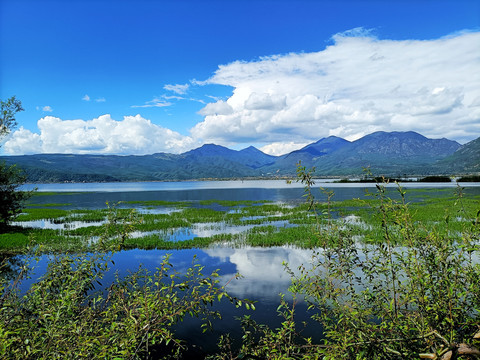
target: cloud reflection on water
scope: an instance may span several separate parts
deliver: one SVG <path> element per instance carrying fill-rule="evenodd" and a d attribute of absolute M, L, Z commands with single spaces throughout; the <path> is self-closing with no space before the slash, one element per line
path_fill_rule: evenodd
<path fill-rule="evenodd" d="M 225 263 L 229 262 L 235 265 L 236 271 L 244 277 L 239 281 L 231 282 L 228 286 L 228 290 L 231 295 L 243 298 L 249 298 L 264 301 L 273 301 L 278 302 L 278 293 L 286 293 L 291 281 L 290 275 L 285 270 L 283 263 L 288 263 L 291 269 L 297 269 L 300 265 L 310 263 L 312 256 L 312 250 L 306 249 L 299 249 L 285 246 L 283 247 L 271 247 L 267 248 L 249 247 L 239 248 L 237 249 L 222 247 L 203 250 L 212 258 L 218 258 Z M 233 274 L 222 274 L 222 281 L 228 281 Z"/>
<path fill-rule="evenodd" d="M 172 254 L 170 259 L 176 270 L 183 272 L 192 265 L 192 260 L 195 255 L 199 263 L 205 266 L 204 274 L 219 268 L 220 280 L 220 285 L 228 283 L 227 291 L 233 296 L 266 302 L 265 301 L 278 303 L 280 293 L 286 293 L 291 281 L 290 275 L 285 271 L 283 262 L 288 263 L 291 269 L 296 270 L 300 265 L 310 263 L 312 258 L 312 249 L 299 249 L 285 246 L 264 248 L 254 247 L 233 248 L 220 246 L 208 249 L 197 249 L 170 251 L 156 250 L 128 250 L 114 255 L 117 270 L 124 272 L 135 270 L 140 262 L 146 268 L 152 271 L 160 265 L 163 256 L 168 253 Z M 238 272 L 244 277 L 235 281 L 230 281 Z"/>

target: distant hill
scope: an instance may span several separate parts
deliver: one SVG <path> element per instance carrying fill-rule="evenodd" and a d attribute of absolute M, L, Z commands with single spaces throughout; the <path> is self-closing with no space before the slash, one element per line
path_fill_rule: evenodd
<path fill-rule="evenodd" d="M 454 153 L 461 145 L 457 142 L 446 139 L 429 139 L 415 132 L 375 132 L 352 142 L 336 137 L 330 137 L 309 145 L 297 151 L 292 152 L 276 162 L 270 170 L 279 173 L 292 173 L 293 165 L 299 161 L 308 167 L 315 166 L 319 175 L 332 176 L 339 175 L 343 176 L 361 174 L 363 168 L 370 167 L 374 174 L 394 176 L 409 174 L 417 174 L 428 175 L 436 173 L 441 169 L 430 167 L 437 161 Z"/>
<path fill-rule="evenodd" d="M 181 155 L 186 159 L 190 161 L 199 161 L 212 164 L 215 160 L 220 161 L 228 160 L 248 167 L 254 169 L 267 165 L 275 163 L 276 157 L 274 156 L 268 155 L 264 153 L 252 146 L 239 151 L 232 150 L 225 147 L 213 144 L 206 144 L 201 147 L 187 152 Z"/>
<path fill-rule="evenodd" d="M 369 167 L 374 174 L 396 176 L 406 174 L 417 174 L 428 175 L 436 173 L 430 166 L 439 160 L 454 153 L 461 145 L 457 142 L 445 139 L 429 139 L 415 132 L 376 132 L 359 139 L 333 153 L 327 159 L 320 159 L 314 163 L 319 172 L 324 172 L 330 174 L 359 174 L 362 167 Z"/>
<path fill-rule="evenodd" d="M 54 154 L 45 154 L 2 157 L 8 164 L 16 164 L 25 171 L 30 182 L 101 181 L 151 181 L 174 180 L 185 180 L 211 178 L 232 178 L 253 177 L 258 175 L 257 168 L 274 162 L 276 157 L 265 154 L 259 150 L 252 148 L 236 151 L 217 145 L 209 144 L 179 155 L 175 154 L 161 153 L 139 156 L 93 155 Z"/>
<path fill-rule="evenodd" d="M 315 162 L 319 160 L 320 158 L 335 152 L 349 145 L 351 143 L 344 139 L 333 136 L 329 136 L 331 137 L 323 138 L 316 142 L 308 145 L 300 149 L 280 157 L 275 163 L 270 166 L 263 169 L 266 172 L 288 174 L 294 174 L 296 170 L 296 165 L 300 160 L 304 166 L 310 167 L 313 166 Z"/>
<path fill-rule="evenodd" d="M 469 174 L 480 173 L 480 138 L 478 138 L 469 142 L 462 146 L 456 151 L 451 155 L 446 157 L 438 162 L 435 167 L 439 169 L 447 169 L 451 172 L 459 174 Z"/>
<path fill-rule="evenodd" d="M 274 178 L 280 176 L 294 176 L 298 161 L 308 167 L 316 166 L 318 176 L 358 176 L 364 167 L 370 167 L 374 175 L 401 176 L 406 175 L 473 174 L 480 172 L 480 140 L 478 139 L 462 146 L 457 142 L 446 139 L 429 139 L 415 132 L 375 132 L 353 142 L 334 136 L 324 138 L 303 148 L 282 156 L 267 155 L 254 147 L 249 147 L 239 151 L 213 144 L 206 144 L 199 148 L 180 154 L 159 153 L 141 156 L 46 154 L 1 157 L 8 163 L 15 164 L 24 169 L 30 182 L 59 182 L 72 181 L 76 182 L 121 181 L 149 181 L 238 178 L 257 177 Z"/>

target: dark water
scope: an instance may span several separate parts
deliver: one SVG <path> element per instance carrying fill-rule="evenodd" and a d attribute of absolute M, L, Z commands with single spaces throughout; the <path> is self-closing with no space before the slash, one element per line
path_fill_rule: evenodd
<path fill-rule="evenodd" d="M 258 248 L 249 247 L 241 248 L 233 248 L 226 246 L 219 246 L 208 249 L 169 250 L 174 268 L 182 272 L 192 265 L 192 260 L 195 255 L 199 263 L 205 266 L 204 275 L 218 268 L 221 276 L 220 284 L 225 284 L 239 272 L 244 277 L 240 279 L 231 281 L 227 289 L 231 295 L 240 298 L 246 298 L 256 301 L 256 311 L 248 311 L 244 308 L 236 309 L 228 300 L 216 305 L 224 318 L 214 322 L 215 333 L 202 334 L 197 320 L 185 320 L 178 329 L 178 336 L 207 352 L 214 350 L 219 335 L 228 332 L 237 338 L 241 337 L 239 323 L 233 318 L 251 313 L 252 318 L 261 323 L 267 324 L 274 328 L 280 326 L 282 318 L 278 317 L 276 311 L 281 293 L 287 294 L 291 279 L 284 269 L 283 262 L 287 262 L 292 269 L 296 269 L 299 265 L 310 263 L 313 250 L 284 247 Z M 58 203 L 70 205 L 58 206 L 62 208 L 81 208 L 85 209 L 104 208 L 106 202 L 159 200 L 170 201 L 229 200 L 266 200 L 278 202 L 303 202 L 303 185 L 295 183 L 289 185 L 284 181 L 227 181 L 223 182 L 140 183 L 84 184 L 57 184 L 37 185 L 40 192 L 64 192 L 59 194 L 39 196 L 34 197 L 31 201 L 36 204 Z M 103 284 L 113 281 L 115 270 L 122 276 L 136 270 L 140 264 L 153 272 L 167 252 L 162 250 L 142 250 L 137 249 L 118 252 L 112 256 L 116 266 L 106 275 Z M 314 188 L 327 187 L 335 192 L 334 200 L 339 200 L 364 197 L 366 190 L 374 191 L 375 184 L 335 184 L 319 181 Z M 406 188 L 428 188 L 454 192 L 456 184 L 407 184 Z M 296 307 L 298 324 L 309 319 L 312 314 L 307 312 L 306 304 L 300 300 Z M 310 336 L 315 340 L 320 338 L 320 326 L 310 321 L 308 327 L 301 329 L 305 336 Z M 49 256 L 42 256 L 36 270 L 36 276 L 41 275 L 45 270 L 49 260 Z M 467 184 L 466 192 L 480 195 L 480 184 Z M 315 195 L 319 201 L 325 200 L 326 196 L 316 189 Z M 31 280 L 23 285 L 28 288 Z"/>
<path fill-rule="evenodd" d="M 236 339 L 241 339 L 240 324 L 235 318 L 248 314 L 259 323 L 267 324 L 274 328 L 279 327 L 283 320 L 276 312 L 280 300 L 279 293 L 287 294 L 287 299 L 292 299 L 286 292 L 292 280 L 284 270 L 283 261 L 288 262 L 291 267 L 296 269 L 299 265 L 310 262 L 312 251 L 284 247 L 256 248 L 251 247 L 238 249 L 223 247 L 217 247 L 209 249 L 194 249 L 168 252 L 172 254 L 171 260 L 177 270 L 184 271 L 191 265 L 193 256 L 197 257 L 199 263 L 205 266 L 204 275 L 220 268 L 220 284 L 224 285 L 228 282 L 227 290 L 230 295 L 242 299 L 247 298 L 255 301 L 256 311 L 247 310 L 243 307 L 237 309 L 226 299 L 214 307 L 222 313 L 222 319 L 213 322 L 214 328 L 214 333 L 202 334 L 197 320 L 186 320 L 177 328 L 177 334 L 192 344 L 202 348 L 207 352 L 215 349 L 218 338 L 221 334 L 229 333 Z M 131 265 L 132 259 L 151 269 L 157 266 L 166 251 L 156 251 L 133 250 L 119 253 L 115 255 L 114 259 L 117 266 L 126 269 Z M 298 323 L 309 320 L 309 314 L 303 301 L 299 300 L 296 305 Z M 318 325 L 311 322 L 307 328 L 302 329 L 303 334 L 320 340 Z M 233 279 L 237 273 L 243 274 L 243 278 Z"/>
<path fill-rule="evenodd" d="M 170 250 L 142 250 L 138 249 L 123 251 L 113 254 L 112 259 L 114 263 L 101 281 L 103 285 L 112 283 L 117 273 L 121 277 L 135 271 L 140 266 L 153 272 L 159 267 L 165 254 L 171 254 L 170 261 L 176 270 L 183 274 L 195 261 L 204 266 L 203 274 L 208 275 L 213 271 L 219 269 L 220 279 L 219 285 L 224 285 L 228 283 L 227 290 L 230 295 L 242 299 L 246 298 L 255 301 L 255 310 L 248 310 L 244 307 L 238 308 L 225 299 L 214 305 L 213 309 L 221 312 L 222 318 L 213 321 L 213 332 L 203 333 L 200 327 L 201 321 L 195 318 L 186 318 L 176 329 L 177 336 L 187 341 L 189 345 L 193 345 L 199 354 L 212 352 L 216 350 L 216 344 L 221 334 L 230 333 L 233 338 L 239 340 L 242 335 L 238 318 L 248 314 L 259 323 L 267 324 L 273 328 L 279 327 L 284 319 L 278 316 L 276 310 L 280 302 L 280 293 L 286 294 L 286 298 L 291 303 L 292 298 L 288 291 L 291 279 L 284 269 L 283 262 L 287 262 L 292 269 L 296 269 L 299 265 L 309 263 L 312 255 L 312 250 L 298 249 L 287 247 L 256 248 L 252 247 L 238 248 L 222 247 L 214 247 L 207 249 Z M 299 325 L 298 329 L 303 335 L 320 341 L 320 326 L 309 320 L 313 312 L 308 312 L 306 303 L 301 298 L 296 300 L 296 319 Z M 25 292 L 35 280 L 46 271 L 51 255 L 40 256 L 38 263 L 32 262 L 35 266 L 31 279 L 25 280 L 22 284 L 22 288 Z M 300 325 L 302 321 L 309 322 L 309 326 Z M 239 272 L 243 277 L 234 279 Z"/>

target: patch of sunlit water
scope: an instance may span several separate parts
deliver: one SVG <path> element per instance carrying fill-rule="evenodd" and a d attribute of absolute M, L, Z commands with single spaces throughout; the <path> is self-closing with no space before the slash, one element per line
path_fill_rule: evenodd
<path fill-rule="evenodd" d="M 93 226 L 99 226 L 104 225 L 107 221 L 87 222 L 82 221 L 62 222 L 54 221 L 47 219 L 40 220 L 22 221 L 14 222 L 10 223 L 15 226 L 19 226 L 25 228 L 51 229 L 54 230 L 74 230 L 80 228 L 88 227 Z"/>
<path fill-rule="evenodd" d="M 140 207 L 135 210 L 140 214 L 164 215 L 168 215 L 173 213 L 182 211 L 182 209 L 178 208 L 168 207 L 160 208 L 156 208 Z"/>

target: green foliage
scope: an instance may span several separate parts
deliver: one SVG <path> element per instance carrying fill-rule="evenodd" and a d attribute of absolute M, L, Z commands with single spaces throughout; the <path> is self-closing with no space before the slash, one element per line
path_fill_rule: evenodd
<path fill-rule="evenodd" d="M 20 170 L 15 166 L 7 166 L 3 163 L 0 162 L 0 231 L 5 228 L 8 223 L 20 213 L 26 200 L 31 196 L 32 192 L 26 192 L 16 190 L 25 182 L 25 178 Z"/>
<path fill-rule="evenodd" d="M 15 96 L 14 96 L 5 101 L 0 100 L 0 138 L 8 134 L 12 129 L 16 127 L 17 123 L 15 117 L 16 113 L 24 110 L 19 100 L 17 100 Z"/>
<path fill-rule="evenodd" d="M 358 242 L 349 230 L 342 229 L 338 222 L 323 222 L 323 217 L 329 219 L 329 204 L 325 212 L 319 212 L 312 191 L 312 173 L 299 165 L 298 171 L 299 179 L 306 185 L 305 194 L 308 206 L 316 218 L 318 245 L 311 262 L 296 269 L 285 268 L 292 278 L 290 290 L 294 299 L 300 295 L 305 298 L 314 314 L 311 318 L 321 324 L 324 341 L 315 345 L 310 338 L 301 338 L 296 330 L 295 301 L 289 306 L 282 297 L 279 312 L 284 319 L 280 327 L 273 330 L 264 325 L 257 324 L 246 315 L 242 320 L 243 334 L 241 346 L 235 349 L 229 335 L 221 336 L 219 343 L 220 352 L 211 359 L 261 358 L 266 359 L 330 359 L 479 359 L 480 319 L 480 212 L 477 201 L 475 211 L 464 203 L 463 189 L 458 187 L 455 207 L 450 208 L 451 213 L 443 219 L 445 225 L 424 227 L 421 222 L 416 222 L 405 197 L 405 190 L 397 186 L 398 200 L 388 197 L 386 184 L 377 184 L 377 192 L 370 195 L 374 198 L 372 213 L 381 226 L 382 241 Z M 450 237 L 450 216 L 466 218 L 460 236 Z"/>
<path fill-rule="evenodd" d="M 185 277 L 174 271 L 168 257 L 164 258 L 157 270 L 152 274 L 142 269 L 123 279 L 118 279 L 109 287 L 107 293 L 94 290 L 100 286 L 103 274 L 108 269 L 109 255 L 85 256 L 64 256 L 55 257 L 49 264 L 47 273 L 23 296 L 19 296 L 4 284 L 2 290 L 0 336 L 2 340 L 1 357 L 6 359 L 49 358 L 143 358 L 154 352 L 161 354 L 159 358 L 178 357 L 187 345 L 175 337 L 172 327 L 187 316 L 201 317 L 206 321 L 220 315 L 210 309 L 210 305 L 226 294 L 223 288 L 218 286 L 218 273 L 214 272 L 207 276 L 202 274 L 203 267 L 195 263 Z"/>
<path fill-rule="evenodd" d="M 480 227 L 479 220 L 480 211 L 466 214 L 462 205 L 463 195 L 459 187 L 456 215 L 471 219 L 463 228 L 459 238 L 450 238 L 448 229 L 449 217 L 445 218 L 446 227 L 425 229 L 420 223 L 415 223 L 405 198 L 405 190 L 398 186 L 399 200 L 394 200 L 386 196 L 386 184 L 377 184 L 377 192 L 371 195 L 377 199 L 374 211 L 382 229 L 383 241 L 366 244 L 357 242 L 347 232 L 338 238 L 338 242 L 325 241 L 314 256 L 311 267 L 301 266 L 299 275 L 291 272 L 293 279 L 291 291 L 305 295 L 312 309 L 319 310 L 314 318 L 323 325 L 325 338 L 323 346 L 316 349 L 326 359 L 400 359 L 454 357 L 467 353 L 465 349 L 471 349 L 471 354 L 480 354 L 474 343 L 474 337 L 480 321 L 480 265 L 477 260 L 480 253 L 479 240 Z M 319 229 L 320 237 L 326 233 L 323 229 Z"/>
<path fill-rule="evenodd" d="M 0 232 L 3 232 L 11 219 L 20 213 L 25 201 L 32 195 L 32 192 L 22 192 L 17 190 L 19 186 L 25 183 L 26 179 L 25 175 L 15 165 L 7 166 L 4 162 L 0 162 Z M 0 140 L 12 130 L 16 125 L 15 114 L 24 110 L 20 101 L 13 96 L 6 101 L 0 101 Z"/>
<path fill-rule="evenodd" d="M 218 353 L 206 358 L 212 360 L 255 359 L 318 359 L 320 354 L 315 346 L 312 346 L 311 339 L 301 339 L 297 332 L 297 325 L 295 321 L 295 298 L 293 306 L 289 306 L 283 295 L 281 295 L 280 304 L 277 309 L 277 313 L 283 320 L 280 327 L 272 330 L 268 326 L 255 322 L 248 314 L 241 319 L 241 325 L 243 333 L 240 346 L 235 346 L 229 334 L 221 336 L 218 343 L 219 349 Z"/>
<path fill-rule="evenodd" d="M 27 277 L 35 258 L 24 258 L 23 263 L 17 266 L 18 274 L 14 280 L 9 277 L 0 276 L 0 357 L 4 359 L 27 359 L 46 358 L 50 359 L 81 358 L 135 359 L 140 358 L 180 358 L 183 351 L 187 350 L 187 344 L 175 336 L 174 325 L 190 316 L 203 319 L 203 328 L 207 331 L 212 319 L 221 315 L 212 309 L 212 304 L 226 297 L 239 307 L 246 302 L 230 297 L 219 283 L 219 276 L 217 270 L 204 276 L 202 266 L 194 260 L 185 275 L 175 271 L 167 254 L 153 274 L 143 268 L 122 279 L 117 277 L 113 284 L 102 284 L 104 274 L 109 270 L 113 253 L 107 250 L 122 245 L 128 237 L 131 226 L 135 220 L 131 217 L 119 220 L 115 207 L 111 206 L 104 236 L 100 241 L 106 252 L 94 254 L 58 255 L 50 261 L 46 273 L 24 294 L 19 293 L 19 285 Z M 117 242 L 110 241 L 112 230 L 116 234 Z M 1 271 L 7 266 L 3 262 Z"/>

